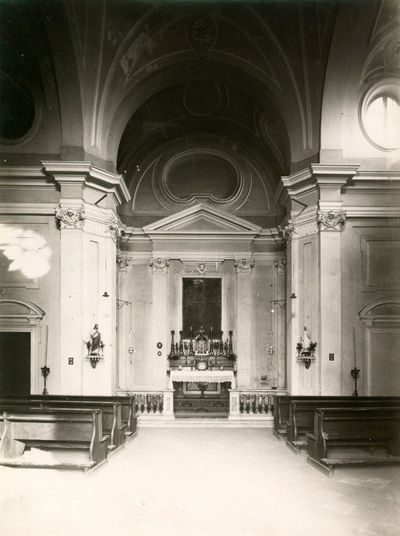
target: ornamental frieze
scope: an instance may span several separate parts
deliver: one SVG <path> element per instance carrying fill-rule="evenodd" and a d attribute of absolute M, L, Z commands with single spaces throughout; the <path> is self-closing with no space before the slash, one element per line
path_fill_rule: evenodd
<path fill-rule="evenodd" d="M 83 227 L 83 223 L 85 219 L 85 212 L 83 208 L 73 208 L 71 207 L 63 208 L 60 206 L 56 208 L 55 215 L 62 229 L 80 229 Z"/>
<path fill-rule="evenodd" d="M 198 263 L 184 263 L 183 273 L 194 274 L 203 274 L 222 273 L 221 266 L 221 262 L 202 262 Z"/>
<path fill-rule="evenodd" d="M 169 259 L 157 258 L 154 258 L 150 259 L 149 264 L 152 268 L 154 273 L 155 272 L 166 272 L 168 271 L 169 263 Z"/>
<path fill-rule="evenodd" d="M 319 211 L 317 219 L 320 231 L 341 231 L 345 223 L 346 219 L 345 213 L 341 211 L 335 211 L 332 210 L 328 211 Z"/>
<path fill-rule="evenodd" d="M 241 259 L 236 259 L 234 263 L 237 273 L 251 273 L 253 266 L 254 268 L 255 262 L 253 258 L 243 258 Z"/>

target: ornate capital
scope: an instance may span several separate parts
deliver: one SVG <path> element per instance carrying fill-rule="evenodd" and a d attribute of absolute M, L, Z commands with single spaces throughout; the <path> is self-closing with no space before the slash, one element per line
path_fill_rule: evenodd
<path fill-rule="evenodd" d="M 166 272 L 168 271 L 169 263 L 169 259 L 156 258 L 152 258 L 149 262 L 149 265 L 153 268 L 153 272 Z"/>
<path fill-rule="evenodd" d="M 282 258 L 275 259 L 274 262 L 274 266 L 277 271 L 282 273 L 286 272 L 287 261 L 286 257 L 280 257 Z"/>
<path fill-rule="evenodd" d="M 284 227 L 278 226 L 278 229 L 283 238 L 287 243 L 291 241 L 296 231 L 295 227 L 291 220 L 289 220 L 287 224 Z"/>
<path fill-rule="evenodd" d="M 80 229 L 83 227 L 83 223 L 85 219 L 85 212 L 83 208 L 73 208 L 71 207 L 65 208 L 58 206 L 55 212 L 55 215 L 62 229 Z"/>
<path fill-rule="evenodd" d="M 241 259 L 236 259 L 234 263 L 237 273 L 251 273 L 251 271 L 255 264 L 255 262 L 253 258 L 243 258 Z"/>
<path fill-rule="evenodd" d="M 346 219 L 345 213 L 341 211 L 335 211 L 331 210 L 329 211 L 319 211 L 317 218 L 319 229 L 322 231 L 341 231 L 345 223 Z"/>
<path fill-rule="evenodd" d="M 119 224 L 117 220 L 114 218 L 112 218 L 107 228 L 114 241 L 117 242 L 121 236 L 122 234 L 122 229 Z"/>
<path fill-rule="evenodd" d="M 118 251 L 116 258 L 117 268 L 121 271 L 127 271 L 127 269 L 130 263 L 130 259 L 125 255 L 123 255 L 119 252 Z"/>

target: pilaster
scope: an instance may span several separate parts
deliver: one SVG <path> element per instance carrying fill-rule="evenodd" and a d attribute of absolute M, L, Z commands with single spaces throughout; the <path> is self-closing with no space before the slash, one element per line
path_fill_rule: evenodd
<path fill-rule="evenodd" d="M 167 379 L 166 375 L 167 365 L 168 340 L 167 336 L 168 326 L 168 278 L 169 258 L 152 257 L 149 263 L 153 273 L 152 312 L 152 333 L 149 359 L 151 363 L 148 370 L 151 378 L 151 385 L 158 389 L 165 389 L 167 385 Z"/>
<path fill-rule="evenodd" d="M 358 166 L 352 165 L 347 166 L 315 164 L 306 169 L 289 177 L 282 177 L 282 188 L 279 196 L 286 196 L 290 217 L 280 231 L 287 242 L 288 272 L 287 303 L 287 326 L 288 384 L 289 392 L 293 394 L 328 395 L 340 395 L 342 382 L 341 373 L 342 363 L 341 348 L 342 344 L 341 331 L 342 322 L 341 269 L 341 231 L 345 223 L 346 215 L 342 208 L 342 190 L 357 171 Z M 300 337 L 305 326 L 312 340 L 317 343 L 316 358 L 307 369 L 297 358 L 296 345 Z"/>
<path fill-rule="evenodd" d="M 236 304 L 237 310 L 236 314 L 237 328 L 237 339 L 236 343 L 237 351 L 237 377 L 238 387 L 250 387 L 251 383 L 252 341 L 252 312 L 253 314 L 252 270 L 254 266 L 254 258 L 247 258 L 235 259 L 235 263 L 237 281 L 236 288 L 237 293 Z"/>

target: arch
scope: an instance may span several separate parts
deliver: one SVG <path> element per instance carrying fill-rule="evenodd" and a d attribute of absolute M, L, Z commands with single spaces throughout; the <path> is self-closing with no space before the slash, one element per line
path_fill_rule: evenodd
<path fill-rule="evenodd" d="M 395 299 L 380 299 L 368 304 L 361 309 L 358 314 L 359 319 L 365 322 L 375 323 L 400 322 L 400 299 L 393 298 Z"/>
<path fill-rule="evenodd" d="M 31 302 L 16 299 L 0 298 L 0 321 L 5 320 L 17 320 L 39 321 L 43 319 L 46 313 L 37 305 Z M 6 308 L 6 312 L 2 310 Z"/>
<path fill-rule="evenodd" d="M 243 67 L 224 62 L 221 57 L 212 61 L 199 61 L 194 69 L 195 62 L 178 62 L 167 65 L 138 82 L 135 86 L 119 103 L 107 119 L 103 116 L 102 132 L 107 133 L 106 157 L 107 161 L 116 163 L 119 145 L 124 131 L 134 113 L 149 99 L 161 91 L 185 82 L 193 82 L 212 78 L 214 82 L 227 85 L 240 90 L 253 100 L 270 114 L 274 121 L 278 123 L 281 131 L 288 143 L 289 148 L 287 158 L 290 163 L 292 148 L 299 142 L 296 131 L 291 130 L 291 136 L 285 121 L 279 110 L 279 104 L 276 98 L 270 93 L 261 80 L 248 73 Z"/>

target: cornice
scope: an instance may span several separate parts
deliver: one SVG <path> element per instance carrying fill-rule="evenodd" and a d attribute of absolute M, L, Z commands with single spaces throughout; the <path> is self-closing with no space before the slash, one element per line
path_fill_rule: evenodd
<path fill-rule="evenodd" d="M 58 206 L 58 203 L 0 203 L 0 214 L 26 215 L 49 215 L 54 216 L 56 207 Z"/>
<path fill-rule="evenodd" d="M 277 199 L 282 195 L 285 189 L 289 196 L 304 194 L 317 190 L 329 188 L 343 188 L 346 183 L 358 173 L 359 164 L 346 165 L 324 164 L 319 164 L 310 164 L 310 166 L 291 175 L 281 177 L 281 181 L 276 194 Z"/>
<path fill-rule="evenodd" d="M 59 183 L 77 183 L 81 182 L 88 186 L 92 186 L 101 191 L 106 192 L 113 192 L 117 199 L 118 203 L 128 202 L 131 197 L 122 175 L 98 168 L 96 168 L 91 162 L 51 161 L 43 161 L 42 163 L 45 173 L 54 177 L 55 181 Z"/>
<path fill-rule="evenodd" d="M 345 206 L 344 204 L 343 208 L 346 214 L 347 218 L 400 218 L 400 207 L 374 206 Z"/>

